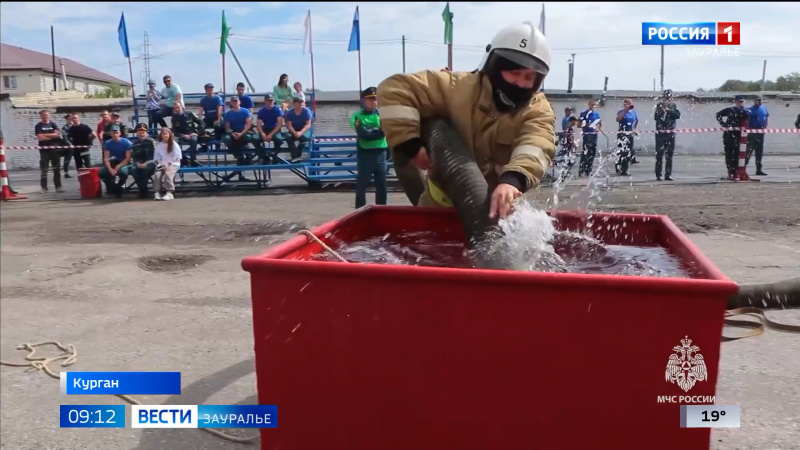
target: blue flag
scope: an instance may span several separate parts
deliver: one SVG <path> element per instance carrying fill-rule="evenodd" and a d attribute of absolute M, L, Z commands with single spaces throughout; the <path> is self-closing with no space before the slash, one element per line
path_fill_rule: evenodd
<path fill-rule="evenodd" d="M 128 42 L 127 33 L 124 15 L 123 11 L 121 18 L 118 28 L 118 39 L 122 49 L 123 54 L 126 58 L 130 58 L 130 54 Z"/>
<path fill-rule="evenodd" d="M 355 51 L 360 51 L 360 38 L 359 15 L 358 5 L 355 11 L 349 44 L 348 52 Z"/>

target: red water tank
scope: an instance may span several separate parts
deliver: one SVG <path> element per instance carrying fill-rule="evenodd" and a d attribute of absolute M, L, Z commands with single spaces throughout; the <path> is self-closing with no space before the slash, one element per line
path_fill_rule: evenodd
<path fill-rule="evenodd" d="M 727 298 L 737 289 L 666 216 L 595 213 L 590 223 L 580 213 L 556 212 L 557 228 L 579 230 L 588 228 L 607 244 L 664 247 L 680 261 L 691 278 L 671 278 L 527 272 L 310 261 L 309 256 L 324 250 L 301 235 L 271 249 L 266 255 L 244 258 L 242 267 L 251 274 L 258 403 L 278 405 L 278 428 L 261 430 L 261 449 L 393 450 L 582 449 L 706 450 L 710 445 L 710 429 L 681 428 L 679 404 L 713 403 L 718 375 L 722 327 Z M 464 238 L 454 210 L 388 206 L 366 208 L 312 230 L 314 234 L 332 246 L 332 236 L 346 243 L 391 233 L 438 230 L 445 239 Z M 698 347 L 706 374 L 690 386 L 670 379 L 668 367 L 684 344 Z"/>

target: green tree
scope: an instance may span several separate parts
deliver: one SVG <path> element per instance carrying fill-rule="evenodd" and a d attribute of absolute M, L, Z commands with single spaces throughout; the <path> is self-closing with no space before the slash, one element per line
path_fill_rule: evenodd
<path fill-rule="evenodd" d="M 800 72 L 791 72 L 793 73 L 778 77 L 776 81 L 766 80 L 764 90 L 771 91 L 781 91 L 785 92 L 794 91 L 800 91 Z M 761 91 L 761 80 L 756 81 L 726 80 L 717 90 L 724 92 L 738 91 L 745 92 Z"/>
<path fill-rule="evenodd" d="M 789 74 L 784 76 L 778 77 L 775 83 L 775 89 L 781 91 L 800 91 L 800 72 L 793 72 Z"/>
<path fill-rule="evenodd" d="M 87 95 L 87 98 L 123 98 L 127 96 L 127 92 L 123 89 L 121 85 L 112 83 L 102 92 L 99 92 L 95 94 L 91 94 Z"/>

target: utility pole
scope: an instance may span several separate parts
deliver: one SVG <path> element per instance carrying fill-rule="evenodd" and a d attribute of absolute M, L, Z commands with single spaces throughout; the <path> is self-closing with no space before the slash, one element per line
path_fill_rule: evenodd
<path fill-rule="evenodd" d="M 572 93 L 573 82 L 574 70 L 574 54 L 572 54 L 573 58 L 569 62 L 569 66 L 568 71 L 569 75 L 568 82 L 568 86 L 567 93 Z"/>
<path fill-rule="evenodd" d="M 765 90 L 766 74 L 766 70 L 767 60 L 764 60 L 763 63 L 762 75 L 761 86 L 761 90 L 763 91 Z"/>
<path fill-rule="evenodd" d="M 663 93 L 664 87 L 664 45 L 661 45 L 661 60 L 660 81 L 660 85 Z"/>
<path fill-rule="evenodd" d="M 653 91 L 656 92 L 656 78 L 654 78 L 653 81 Z"/>
<path fill-rule="evenodd" d="M 403 73 L 406 73 L 406 53 L 405 48 L 406 50 L 406 44 L 405 35 L 403 35 L 402 38 L 402 59 Z"/>
<path fill-rule="evenodd" d="M 57 86 L 56 63 L 55 55 L 54 40 L 54 28 L 51 24 L 50 30 L 51 28 L 51 41 L 52 63 L 52 71 L 53 87 L 53 91 L 57 91 Z"/>

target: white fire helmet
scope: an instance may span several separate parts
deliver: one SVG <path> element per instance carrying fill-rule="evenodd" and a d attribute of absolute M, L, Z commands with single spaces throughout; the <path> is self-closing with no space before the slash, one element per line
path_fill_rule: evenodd
<path fill-rule="evenodd" d="M 483 58 L 478 69 L 480 72 L 488 68 L 486 63 L 491 63 L 492 59 L 498 57 L 503 57 L 521 66 L 535 70 L 540 75 L 535 82 L 534 91 L 538 90 L 549 70 L 551 59 L 551 48 L 544 35 L 529 21 L 524 23 L 503 28 L 493 39 L 486 49 L 486 53 Z"/>

